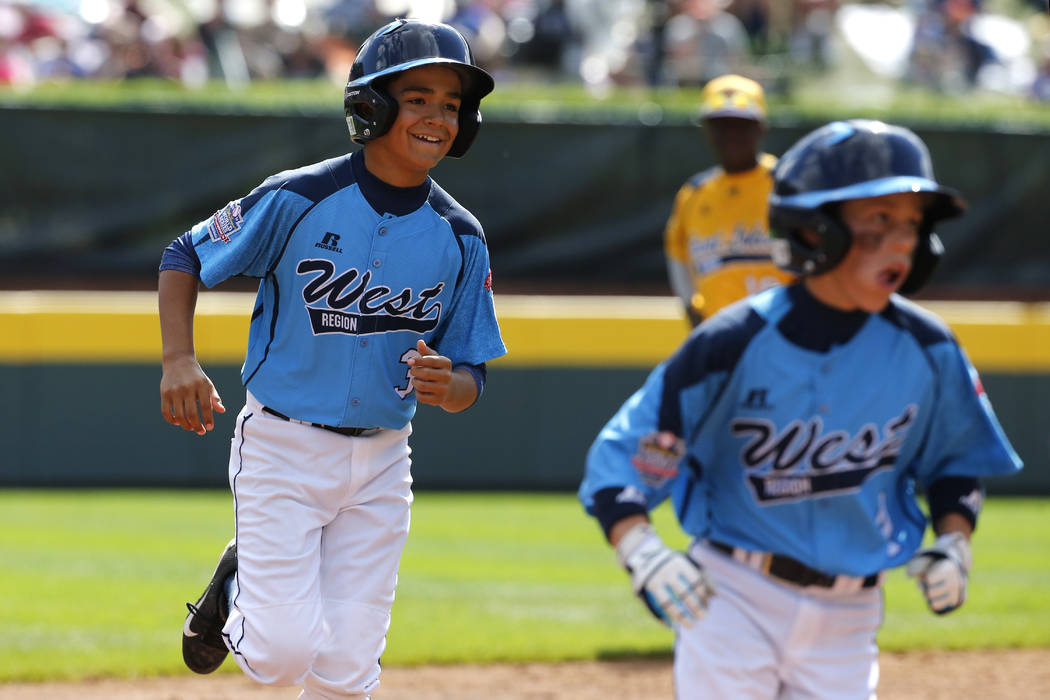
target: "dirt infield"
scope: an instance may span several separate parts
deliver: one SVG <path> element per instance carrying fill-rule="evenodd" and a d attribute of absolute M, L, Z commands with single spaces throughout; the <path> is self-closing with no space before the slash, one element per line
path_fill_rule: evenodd
<path fill-rule="evenodd" d="M 545 664 L 385 668 L 381 690 L 374 695 L 375 700 L 604 700 L 611 698 L 671 699 L 672 693 L 669 661 L 624 661 Z M 961 697 L 988 699 L 1034 700 L 1050 698 L 1050 649 L 952 652 L 937 651 L 902 654 L 883 653 L 879 697 L 883 700 L 956 700 Z M 236 673 L 222 673 L 208 677 L 185 676 L 124 681 L 100 680 L 71 683 L 19 684 L 0 685 L 0 697 L 7 700 L 290 700 L 298 694 L 292 689 L 258 687 Z"/>

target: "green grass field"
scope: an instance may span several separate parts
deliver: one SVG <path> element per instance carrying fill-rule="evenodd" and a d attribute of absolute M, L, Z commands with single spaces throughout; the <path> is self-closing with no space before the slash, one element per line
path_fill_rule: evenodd
<path fill-rule="evenodd" d="M 179 648 L 185 601 L 198 596 L 232 530 L 231 497 L 219 491 L 17 491 L 0 491 L 0 682 L 14 680 L 185 673 Z M 598 528 L 569 494 L 458 494 L 418 493 L 384 663 L 391 665 L 437 663 L 610 658 L 670 654 L 671 633 L 652 620 L 633 596 Z M 887 615 L 880 642 L 883 649 L 1050 646 L 1050 499 L 999 499 L 987 503 L 974 548 L 976 562 L 967 606 L 943 619 L 928 613 L 913 583 L 896 570 L 886 583 Z M 657 526 L 674 545 L 685 545 L 667 508 L 656 511 Z"/>

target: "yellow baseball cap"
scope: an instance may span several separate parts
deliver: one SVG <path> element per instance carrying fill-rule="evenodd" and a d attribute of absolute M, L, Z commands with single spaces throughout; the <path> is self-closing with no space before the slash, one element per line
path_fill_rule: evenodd
<path fill-rule="evenodd" d="M 713 79 L 704 86 L 701 95 L 701 119 L 731 117 L 749 119 L 765 123 L 767 116 L 766 104 L 763 88 L 756 82 L 740 75 L 728 74 Z"/>

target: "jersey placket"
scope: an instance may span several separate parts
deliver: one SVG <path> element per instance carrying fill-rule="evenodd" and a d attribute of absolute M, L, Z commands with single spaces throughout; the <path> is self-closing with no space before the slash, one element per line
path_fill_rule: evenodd
<path fill-rule="evenodd" d="M 372 361 L 377 352 L 381 352 L 383 344 L 381 333 L 377 332 L 372 334 L 363 334 L 358 337 L 351 369 L 350 385 L 347 400 L 346 416 L 350 424 L 366 427 L 371 427 L 376 421 L 367 417 L 374 412 L 369 397 L 364 395 L 366 389 L 371 392 L 382 391 L 382 387 L 369 387 L 369 377 L 361 376 L 367 368 L 382 367 L 385 363 Z M 383 264 L 387 253 L 387 243 L 393 224 L 394 215 L 386 214 L 373 229 L 367 257 L 367 269 L 371 274 L 370 288 L 384 284 Z"/>

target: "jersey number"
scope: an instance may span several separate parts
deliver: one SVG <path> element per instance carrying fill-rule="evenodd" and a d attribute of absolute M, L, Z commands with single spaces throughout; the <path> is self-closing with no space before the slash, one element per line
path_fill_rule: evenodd
<path fill-rule="evenodd" d="M 409 366 L 405 373 L 406 379 L 406 383 L 404 387 L 395 385 L 394 389 L 401 399 L 404 399 L 407 395 L 413 391 L 414 387 L 411 373 L 411 367 Z M 407 364 L 410 359 L 421 357 L 421 355 L 415 348 L 411 348 L 403 353 L 399 360 L 402 363 Z"/>

